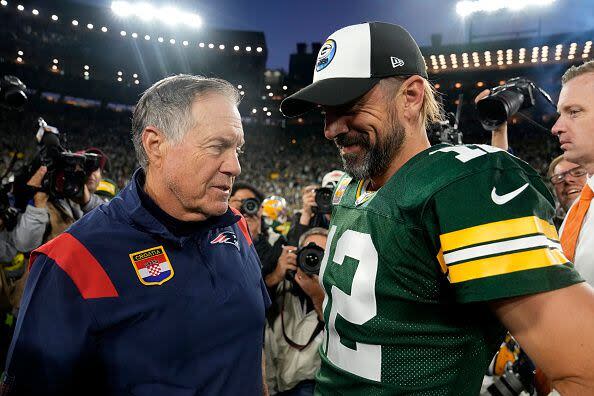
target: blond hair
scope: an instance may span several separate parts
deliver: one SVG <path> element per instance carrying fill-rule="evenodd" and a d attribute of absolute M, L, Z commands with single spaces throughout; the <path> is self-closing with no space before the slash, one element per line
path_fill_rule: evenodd
<path fill-rule="evenodd" d="M 563 74 L 562 79 L 562 85 L 565 85 L 569 81 L 574 78 L 587 73 L 594 73 L 594 60 L 592 60 L 582 64 L 578 66 L 572 66 Z"/>
<path fill-rule="evenodd" d="M 563 155 L 560 155 L 555 158 L 552 161 L 549 166 L 547 174 L 548 178 L 551 178 L 554 174 L 554 170 L 557 165 L 562 161 L 564 160 L 564 159 Z"/>
<path fill-rule="evenodd" d="M 424 78 L 422 78 L 424 95 L 423 102 L 420 114 L 425 130 L 427 130 L 431 124 L 445 121 L 443 105 L 438 99 L 439 94 L 431 83 Z M 395 95 L 399 93 L 403 82 L 410 77 L 406 76 L 400 76 L 396 77 L 391 77 L 381 80 L 389 85 L 385 88 L 385 92 Z"/>

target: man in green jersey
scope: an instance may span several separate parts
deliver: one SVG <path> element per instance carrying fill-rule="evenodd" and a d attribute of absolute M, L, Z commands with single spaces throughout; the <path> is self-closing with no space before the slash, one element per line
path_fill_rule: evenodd
<path fill-rule="evenodd" d="M 535 171 L 522 161 L 493 146 L 478 145 L 430 147 L 426 133 L 427 124 L 440 119 L 440 113 L 421 52 L 412 37 L 400 26 L 375 22 L 344 27 L 331 35 L 319 51 L 312 84 L 287 98 L 280 107 L 286 116 L 296 116 L 321 104 L 325 113 L 325 136 L 337 143 L 347 174 L 334 191 L 332 217 L 325 256 L 319 277 L 326 294 L 323 309 L 326 331 L 321 351 L 322 365 L 317 377 L 317 395 L 478 395 L 484 371 L 508 329 L 563 395 L 592 394 L 594 387 L 594 291 L 584 283 L 560 249 L 558 235 L 551 221 L 554 214 L 553 198 Z"/>

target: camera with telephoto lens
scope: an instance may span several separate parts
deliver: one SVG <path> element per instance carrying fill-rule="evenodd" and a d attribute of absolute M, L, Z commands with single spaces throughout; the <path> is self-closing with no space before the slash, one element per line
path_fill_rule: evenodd
<path fill-rule="evenodd" d="M 255 198 L 248 198 L 243 200 L 242 201 L 242 206 L 241 204 L 240 212 L 244 215 L 249 215 L 256 216 L 260 208 L 261 204 L 259 200 Z"/>
<path fill-rule="evenodd" d="M 39 128 L 36 136 L 38 144 L 38 151 L 32 161 L 16 172 L 14 191 L 20 206 L 23 200 L 18 198 L 31 195 L 31 188 L 27 186 L 27 182 L 41 166 L 47 167 L 47 172 L 42 181 L 39 190 L 47 193 L 53 198 L 73 198 L 82 196 L 85 184 L 90 174 L 100 167 L 100 156 L 93 153 L 78 154 L 70 152 L 64 148 L 60 139 L 60 134 L 57 128 L 49 126 L 43 119 L 38 118 Z"/>
<path fill-rule="evenodd" d="M 26 87 L 22 81 L 16 77 L 11 75 L 6 75 L 0 79 L 0 106 L 13 110 L 22 110 L 27 100 L 27 97 L 25 93 Z"/>
<path fill-rule="evenodd" d="M 315 189 L 315 201 L 317 206 L 313 208 L 314 212 L 320 214 L 330 214 L 332 211 L 332 205 L 333 189 L 329 187 L 321 187 Z"/>
<path fill-rule="evenodd" d="M 310 242 L 309 244 L 300 248 L 296 251 L 297 259 L 297 266 L 305 273 L 309 275 L 318 275 L 324 254 L 324 249 L 320 247 L 313 242 Z M 296 271 L 286 271 L 286 278 L 293 281 Z"/>
<path fill-rule="evenodd" d="M 510 79 L 503 85 L 494 88 L 488 96 L 481 100 L 476 104 L 479 120 L 484 128 L 491 131 L 495 129 L 506 121 L 510 117 L 515 114 L 520 110 L 529 108 L 535 106 L 535 90 L 543 91 L 536 87 L 533 82 L 522 77 L 516 77 Z"/>

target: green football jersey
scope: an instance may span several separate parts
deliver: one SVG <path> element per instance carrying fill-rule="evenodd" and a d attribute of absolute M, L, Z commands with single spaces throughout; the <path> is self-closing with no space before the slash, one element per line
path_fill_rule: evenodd
<path fill-rule="evenodd" d="M 322 365 L 317 377 L 316 395 L 477 395 L 488 365 L 504 337 L 506 331 L 485 302 L 492 300 L 553 290 L 582 281 L 561 251 L 558 236 L 551 220 L 554 214 L 553 199 L 539 176 L 529 165 L 504 151 L 485 145 L 448 146 L 438 145 L 421 152 L 411 159 L 378 192 L 366 192 L 366 182 L 343 178 L 334 191 L 332 218 L 325 255 L 320 271 L 320 280 L 325 290 L 324 313 L 326 330 L 321 351 Z"/>

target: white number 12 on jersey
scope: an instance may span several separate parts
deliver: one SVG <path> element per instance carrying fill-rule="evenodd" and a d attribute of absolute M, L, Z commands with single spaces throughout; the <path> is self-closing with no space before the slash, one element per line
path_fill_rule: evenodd
<path fill-rule="evenodd" d="M 377 310 L 375 287 L 378 265 L 378 253 L 374 246 L 370 235 L 352 230 L 347 230 L 341 236 L 336 245 L 331 265 L 342 265 L 345 257 L 349 257 L 359 262 L 353 278 L 351 288 L 351 295 L 347 294 L 333 284 L 331 288 L 331 308 L 327 325 L 327 342 L 324 343 L 323 347 L 329 360 L 339 368 L 364 378 L 376 381 L 381 381 L 381 345 L 373 345 L 356 342 L 356 349 L 348 348 L 340 342 L 340 336 L 336 330 L 335 323 L 338 314 L 350 323 L 357 325 L 362 325 L 376 316 Z M 324 272 L 328 264 L 330 248 L 337 226 L 332 226 L 328 236 L 325 255 L 321 265 L 319 279 L 323 283 Z M 324 300 L 323 309 L 325 310 L 329 300 L 327 295 Z"/>

